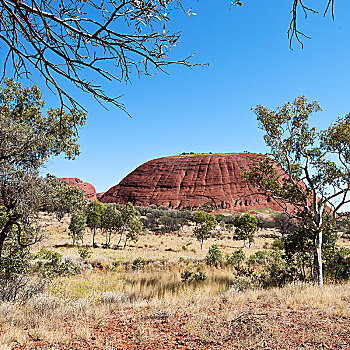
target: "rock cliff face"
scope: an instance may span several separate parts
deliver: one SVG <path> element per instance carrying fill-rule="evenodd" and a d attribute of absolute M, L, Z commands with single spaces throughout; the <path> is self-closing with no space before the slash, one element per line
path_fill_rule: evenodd
<path fill-rule="evenodd" d="M 173 208 L 197 208 L 209 202 L 214 202 L 217 206 L 234 211 L 244 211 L 248 209 L 259 209 L 268 208 L 276 210 L 281 210 L 277 203 L 262 195 L 255 194 L 257 189 L 243 181 L 240 175 L 243 169 L 250 169 L 254 160 L 261 155 L 250 153 L 229 153 L 227 154 L 212 154 L 190 155 L 166 157 L 152 160 L 140 166 L 128 175 L 117 185 L 108 190 L 101 198 L 101 202 L 114 202 L 124 204 L 131 201 L 134 205 L 145 206 L 152 204 L 163 205 Z"/>
<path fill-rule="evenodd" d="M 85 198 L 91 201 L 95 200 L 97 199 L 95 187 L 89 183 L 83 182 L 82 180 L 75 178 L 58 178 L 62 181 L 64 181 L 73 186 L 77 186 L 81 189 L 85 191 Z"/>

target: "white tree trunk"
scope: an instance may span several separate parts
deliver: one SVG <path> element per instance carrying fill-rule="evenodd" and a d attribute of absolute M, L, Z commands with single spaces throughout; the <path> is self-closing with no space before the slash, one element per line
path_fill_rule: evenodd
<path fill-rule="evenodd" d="M 323 286 L 323 273 L 322 254 L 322 243 L 323 235 L 322 237 L 322 232 L 321 230 L 318 234 L 318 241 L 317 252 L 318 264 L 318 268 L 319 282 L 320 286 Z"/>

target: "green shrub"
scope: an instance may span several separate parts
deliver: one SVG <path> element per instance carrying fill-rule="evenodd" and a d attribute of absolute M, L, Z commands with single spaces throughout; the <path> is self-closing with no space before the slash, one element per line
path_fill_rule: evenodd
<path fill-rule="evenodd" d="M 187 282 L 202 282 L 206 280 L 207 278 L 206 274 L 205 273 L 201 271 L 193 272 L 187 270 L 182 273 L 181 272 L 181 276 L 182 282 L 186 283 Z"/>
<path fill-rule="evenodd" d="M 278 238 L 274 240 L 271 246 L 273 249 L 277 249 L 282 250 L 284 249 L 284 241 L 282 239 L 278 239 Z"/>
<path fill-rule="evenodd" d="M 53 252 L 44 248 L 34 255 L 34 260 L 36 263 L 36 267 L 37 271 L 41 273 L 43 277 L 48 277 L 50 278 L 58 276 L 66 275 L 70 276 L 75 274 L 80 273 L 80 267 L 68 258 L 62 259 L 62 255 L 57 252 Z"/>
<path fill-rule="evenodd" d="M 144 263 L 141 257 L 137 258 L 133 261 L 133 268 L 136 269 L 141 269 L 144 265 Z"/>
<path fill-rule="evenodd" d="M 79 247 L 78 250 L 79 255 L 81 258 L 82 259 L 86 259 L 90 258 L 92 254 L 91 249 L 92 248 L 85 246 L 87 247 Z"/>
<path fill-rule="evenodd" d="M 228 292 L 231 294 L 232 293 L 240 292 L 244 291 L 248 289 L 253 289 L 256 287 L 251 278 L 249 277 L 243 276 L 239 276 L 241 277 L 237 277 L 234 281 Z"/>
<path fill-rule="evenodd" d="M 206 257 L 206 261 L 207 265 L 212 265 L 216 267 L 223 262 L 223 257 L 222 253 L 218 247 L 217 245 L 212 245 L 209 249 L 208 254 Z"/>

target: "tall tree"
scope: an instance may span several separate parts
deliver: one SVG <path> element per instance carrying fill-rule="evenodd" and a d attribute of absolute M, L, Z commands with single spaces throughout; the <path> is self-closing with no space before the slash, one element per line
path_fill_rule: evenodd
<path fill-rule="evenodd" d="M 93 240 L 92 244 L 94 248 L 95 247 L 95 243 L 96 229 L 101 228 L 102 220 L 102 214 L 104 209 L 104 205 L 100 202 L 96 200 L 89 203 L 86 209 L 87 225 L 92 231 L 93 235 Z"/>
<path fill-rule="evenodd" d="M 52 156 L 64 153 L 70 160 L 80 153 L 77 143 L 78 129 L 85 123 L 86 114 L 76 110 L 66 113 L 61 109 L 48 109 L 47 113 L 43 115 L 44 102 L 37 86 L 23 88 L 21 84 L 9 79 L 5 79 L 5 84 L 0 87 L 0 215 L 2 219 L 0 225 L 0 260 L 4 242 L 12 230 L 16 230 L 18 241 L 22 244 L 29 244 L 35 242 L 38 235 L 38 227 L 36 223 L 37 214 L 44 204 L 51 187 L 49 183 L 39 176 L 39 168 Z"/>
<path fill-rule="evenodd" d="M 324 130 L 319 130 L 309 125 L 309 116 L 322 110 L 317 102 L 308 102 L 305 97 L 301 96 L 290 102 L 284 104 L 276 110 L 270 110 L 260 105 L 253 109 L 260 124 L 261 129 L 265 131 L 264 140 L 271 151 L 268 155 L 272 158 L 263 157 L 251 170 L 243 173 L 247 180 L 255 185 L 265 194 L 273 198 L 290 217 L 295 217 L 306 222 L 304 226 L 308 226 L 312 228 L 317 255 L 319 283 L 323 285 L 322 245 L 323 241 L 323 231 L 336 217 L 337 212 L 346 204 L 350 202 L 350 114 L 338 119 L 328 128 Z M 285 174 L 281 179 L 275 167 L 280 167 L 284 170 Z M 326 215 L 327 211 L 331 215 Z"/>
<path fill-rule="evenodd" d="M 196 224 L 196 226 L 193 231 L 195 236 L 200 243 L 201 247 L 203 250 L 203 246 L 204 240 L 208 239 L 212 234 L 213 231 L 217 224 L 217 222 L 214 215 L 210 213 L 203 211 L 199 211 L 194 215 L 193 220 Z"/>
<path fill-rule="evenodd" d="M 249 244 L 249 249 L 251 246 L 251 244 L 254 240 L 254 235 L 258 229 L 258 221 L 256 217 L 248 213 L 241 215 L 237 215 L 234 220 L 235 232 L 238 236 L 238 237 L 244 241 L 244 248 L 245 246 L 246 240 L 248 240 Z"/>

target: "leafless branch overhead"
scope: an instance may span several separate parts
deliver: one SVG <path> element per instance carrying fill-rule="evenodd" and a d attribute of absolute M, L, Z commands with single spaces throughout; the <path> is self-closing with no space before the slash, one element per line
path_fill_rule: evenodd
<path fill-rule="evenodd" d="M 62 105 L 68 107 L 82 107 L 71 94 L 70 83 L 82 90 L 91 94 L 102 104 L 106 102 L 125 110 L 118 97 L 113 97 L 102 88 L 102 81 L 130 81 L 132 73 L 150 75 L 170 64 L 194 65 L 189 62 L 189 57 L 179 60 L 167 60 L 170 51 L 178 42 L 180 34 L 168 32 L 166 25 L 173 11 L 178 7 L 183 11 L 180 0 L 110 0 L 106 1 L 80 0 L 29 0 L 25 1 L 9 0 L 0 0 L 0 51 L 4 61 L 3 75 L 10 73 L 17 78 L 23 76 L 36 80 L 33 72 L 39 71 L 49 88 L 58 94 Z"/>

